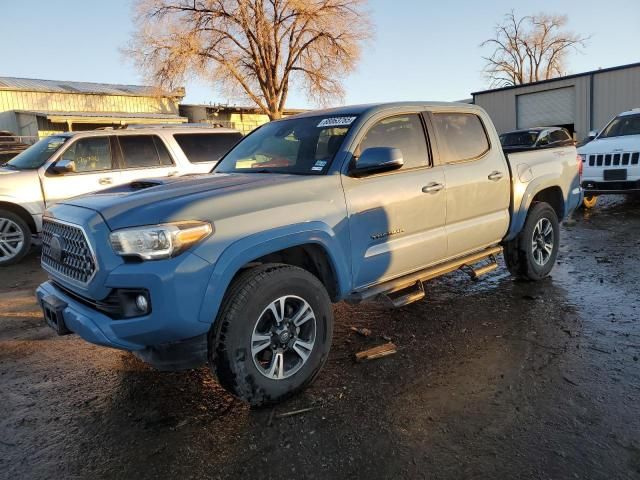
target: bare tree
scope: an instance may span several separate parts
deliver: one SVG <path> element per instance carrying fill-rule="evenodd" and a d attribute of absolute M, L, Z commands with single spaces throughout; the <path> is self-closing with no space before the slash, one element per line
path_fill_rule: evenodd
<path fill-rule="evenodd" d="M 493 52 L 486 58 L 485 73 L 493 86 L 519 85 L 561 76 L 565 74 L 567 54 L 571 51 L 576 51 L 585 46 L 588 38 L 562 29 L 567 25 L 567 16 L 543 14 L 522 17 L 517 19 L 513 11 L 506 15 L 503 23 L 496 26 L 495 37 L 482 43 L 480 47 L 493 47 Z"/>
<path fill-rule="evenodd" d="M 125 53 L 130 55 L 152 81 L 165 88 L 173 88 L 191 75 L 213 82 L 222 91 L 236 97 L 247 97 L 272 119 L 280 118 L 285 107 L 290 87 L 293 82 L 306 89 L 310 99 L 320 103 L 343 97 L 342 79 L 355 69 L 363 42 L 369 38 L 371 30 L 365 9 L 367 0 L 138 0 L 136 22 L 139 29 Z"/>

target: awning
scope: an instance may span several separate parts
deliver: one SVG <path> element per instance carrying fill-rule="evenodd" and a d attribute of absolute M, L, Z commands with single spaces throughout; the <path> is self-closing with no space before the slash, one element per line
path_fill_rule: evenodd
<path fill-rule="evenodd" d="M 44 117 L 50 121 L 56 123 L 90 123 L 119 124 L 123 125 L 125 124 L 184 123 L 188 122 L 188 118 L 173 114 L 147 113 L 113 112 L 69 112 L 47 111 L 30 111 L 20 110 L 15 113 L 24 113 Z"/>

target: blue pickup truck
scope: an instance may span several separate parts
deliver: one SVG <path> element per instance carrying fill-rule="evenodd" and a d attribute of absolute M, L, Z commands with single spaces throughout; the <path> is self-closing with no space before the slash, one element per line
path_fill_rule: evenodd
<path fill-rule="evenodd" d="M 511 273 L 533 281 L 549 275 L 559 249 L 559 222 L 581 202 L 580 163 L 573 146 L 504 155 L 492 121 L 480 107 L 463 104 L 409 102 L 345 107 L 302 114 L 266 124 L 240 141 L 210 174 L 144 180 L 60 202 L 47 210 L 43 220 L 42 266 L 50 276 L 36 291 L 47 323 L 60 334 L 75 333 L 91 343 L 130 351 L 155 367 L 166 370 L 197 367 L 208 362 L 222 385 L 235 395 L 253 405 L 273 403 L 300 391 L 318 374 L 329 353 L 333 327 L 332 302 L 383 301 L 399 307 L 424 298 L 426 280 L 463 268 L 475 278 L 497 267 L 496 257 L 503 253 Z"/>

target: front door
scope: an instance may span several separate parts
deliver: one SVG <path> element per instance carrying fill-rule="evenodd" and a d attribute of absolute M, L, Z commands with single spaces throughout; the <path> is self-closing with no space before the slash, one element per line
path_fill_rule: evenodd
<path fill-rule="evenodd" d="M 342 177 L 349 214 L 349 227 L 352 245 L 352 271 L 355 289 L 416 271 L 438 261 L 446 255 L 447 247 L 445 224 L 446 192 L 444 188 L 444 173 L 442 167 L 433 167 L 423 124 L 420 114 L 404 114 L 381 119 L 369 129 L 356 151 L 356 155 L 371 147 L 397 147 L 402 153 L 404 165 L 401 169 L 362 178 Z"/>
<path fill-rule="evenodd" d="M 114 166 L 110 137 L 106 135 L 80 138 L 69 145 L 59 158 L 60 159 L 73 161 L 75 165 L 75 172 L 63 173 L 55 173 L 51 166 L 42 176 L 42 181 L 46 207 L 62 200 L 107 188 L 119 182 L 119 173 Z"/>

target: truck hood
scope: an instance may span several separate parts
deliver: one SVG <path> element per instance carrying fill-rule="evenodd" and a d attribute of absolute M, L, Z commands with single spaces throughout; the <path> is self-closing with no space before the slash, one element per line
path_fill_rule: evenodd
<path fill-rule="evenodd" d="M 204 202 L 208 203 L 211 199 L 224 195 L 239 193 L 257 188 L 269 187 L 295 181 L 298 176 L 277 174 L 207 174 L 140 180 L 87 195 L 64 200 L 63 204 L 86 208 L 96 211 L 101 215 L 112 229 L 160 223 L 165 221 L 199 219 L 206 220 L 205 214 L 212 215 L 211 210 L 201 209 L 200 214 L 187 213 L 186 211 L 193 212 L 190 206 Z"/>
<path fill-rule="evenodd" d="M 622 152 L 629 152 L 640 151 L 640 135 L 627 135 L 629 136 L 612 137 L 608 138 L 596 139 L 583 146 L 578 149 L 578 154 L 604 154 Z"/>

